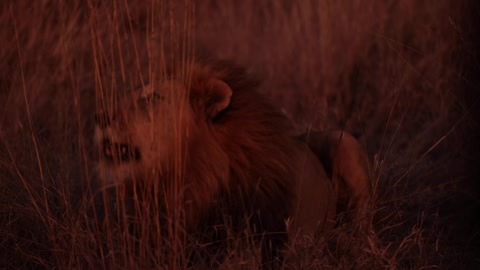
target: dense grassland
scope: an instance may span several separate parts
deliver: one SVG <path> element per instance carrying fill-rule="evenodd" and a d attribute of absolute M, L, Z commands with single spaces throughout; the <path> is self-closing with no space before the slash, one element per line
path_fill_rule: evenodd
<path fill-rule="evenodd" d="M 475 2 L 448 0 L 441 1 L 397 0 L 371 1 L 350 0 L 260 1 L 253 0 L 195 1 L 102 1 L 21 0 L 0 2 L 0 211 L 0 268 L 50 269 L 143 268 L 159 267 L 180 268 L 188 255 L 176 241 L 166 242 L 154 240 L 159 235 L 147 212 L 143 214 L 142 237 L 128 235 L 128 225 L 104 213 L 106 200 L 92 197 L 107 197 L 97 188 L 94 167 L 98 154 L 93 145 L 94 114 L 103 98 L 114 92 L 138 86 L 164 65 L 181 65 L 197 54 L 232 60 L 248 67 L 264 80 L 262 91 L 289 116 L 299 129 L 344 129 L 355 134 L 366 147 L 373 165 L 375 208 L 373 223 L 376 237 L 354 233 L 354 224 L 341 226 L 324 238 L 288 246 L 285 267 L 294 269 L 321 268 L 371 269 L 376 268 L 471 268 L 479 265 L 479 225 L 475 217 L 479 212 L 476 141 L 479 137 L 478 122 L 474 115 L 480 105 L 478 91 L 480 62 L 474 19 L 480 17 L 480 10 Z M 258 265 L 256 250 L 234 245 L 224 269 Z"/>

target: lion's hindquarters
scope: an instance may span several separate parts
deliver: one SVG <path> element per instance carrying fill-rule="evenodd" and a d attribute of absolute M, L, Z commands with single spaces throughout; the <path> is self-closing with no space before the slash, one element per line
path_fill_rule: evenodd
<path fill-rule="evenodd" d="M 353 136 L 346 132 L 342 131 L 331 131 L 329 132 L 312 132 L 303 135 L 299 138 L 305 141 L 321 161 L 332 180 L 335 187 L 340 204 L 345 204 L 353 219 L 360 220 L 365 219 L 368 206 L 371 199 L 371 182 L 369 173 L 368 158 L 364 150 L 358 141 Z"/>
<path fill-rule="evenodd" d="M 336 198 L 332 184 L 324 170 L 323 166 L 313 152 L 311 152 L 307 145 L 301 145 L 302 150 L 299 156 L 297 163 L 299 175 L 297 176 L 296 187 L 296 197 L 292 205 L 293 215 L 293 226 L 289 233 L 294 237 L 300 235 L 313 236 L 316 231 L 326 231 L 334 226 L 335 222 L 336 203 L 335 205 Z"/>

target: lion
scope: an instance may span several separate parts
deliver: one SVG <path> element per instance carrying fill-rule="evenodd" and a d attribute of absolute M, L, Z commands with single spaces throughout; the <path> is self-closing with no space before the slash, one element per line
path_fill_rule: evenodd
<path fill-rule="evenodd" d="M 338 145 L 340 156 L 323 155 L 324 143 L 331 144 L 335 135 L 324 137 L 312 144 L 310 140 L 298 139 L 288 118 L 259 93 L 260 81 L 250 76 L 245 69 L 227 61 L 200 62 L 196 61 L 182 72 L 168 72 L 160 82 L 154 82 L 120 96 L 115 109 L 97 114 L 95 138 L 100 154 L 99 173 L 104 185 L 111 186 L 152 184 L 163 198 L 163 209 L 169 214 L 180 218 L 187 234 L 199 232 L 219 238 L 218 226 L 228 220 L 230 231 L 239 237 L 246 229 L 259 237 L 267 254 L 276 254 L 286 241 L 299 235 L 310 236 L 330 230 L 335 224 L 337 197 L 331 177 L 326 172 L 334 172 L 346 179 L 347 187 L 341 197 L 351 194 L 354 198 L 352 207 L 360 204 L 366 195 L 363 184 L 357 185 L 355 170 L 350 172 L 347 165 L 352 161 L 355 165 L 358 160 L 349 158 L 348 152 L 353 142 L 350 137 Z"/>

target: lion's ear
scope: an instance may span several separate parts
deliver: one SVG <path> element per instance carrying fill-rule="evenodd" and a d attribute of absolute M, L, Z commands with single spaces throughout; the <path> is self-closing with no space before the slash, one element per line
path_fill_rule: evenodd
<path fill-rule="evenodd" d="M 217 116 L 221 112 L 227 108 L 230 104 L 232 94 L 232 90 L 229 85 L 225 82 L 221 80 L 217 79 L 210 79 L 206 85 L 206 90 L 207 95 L 204 106 L 205 106 L 205 112 L 207 117 L 211 119 Z"/>

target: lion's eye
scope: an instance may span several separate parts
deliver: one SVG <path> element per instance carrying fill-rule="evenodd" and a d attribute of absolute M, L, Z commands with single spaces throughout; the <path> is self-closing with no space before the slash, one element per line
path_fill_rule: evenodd
<path fill-rule="evenodd" d="M 145 106 L 149 104 L 155 104 L 159 101 L 164 101 L 165 99 L 165 97 L 154 92 L 145 97 L 140 97 L 139 99 L 139 103 L 141 106 Z"/>
<path fill-rule="evenodd" d="M 130 153 L 129 146 L 125 144 L 120 144 L 119 146 L 118 144 L 118 149 L 120 160 L 125 161 L 129 161 L 131 156 Z"/>
<path fill-rule="evenodd" d="M 113 160 L 113 156 L 112 145 L 111 141 L 108 139 L 104 139 L 103 142 L 103 151 L 104 157 L 108 160 Z"/>
<path fill-rule="evenodd" d="M 138 103 L 141 107 L 145 107 L 149 102 L 147 98 L 145 97 L 140 97 L 138 101 Z"/>
<path fill-rule="evenodd" d="M 139 149 L 135 147 L 132 149 L 129 145 L 125 144 L 119 144 L 116 146 L 119 158 L 122 162 L 128 162 L 132 160 L 139 161 L 140 159 L 140 153 Z"/>
<path fill-rule="evenodd" d="M 154 100 L 159 100 L 163 101 L 165 100 L 165 96 L 157 94 L 158 93 L 153 93 L 152 97 L 150 97 Z"/>
<path fill-rule="evenodd" d="M 140 150 L 136 147 L 131 147 L 127 144 L 121 144 L 113 143 L 108 139 L 106 137 L 103 141 L 103 158 L 111 162 L 115 160 L 122 162 L 128 162 L 132 160 L 139 161 L 141 158 Z"/>

